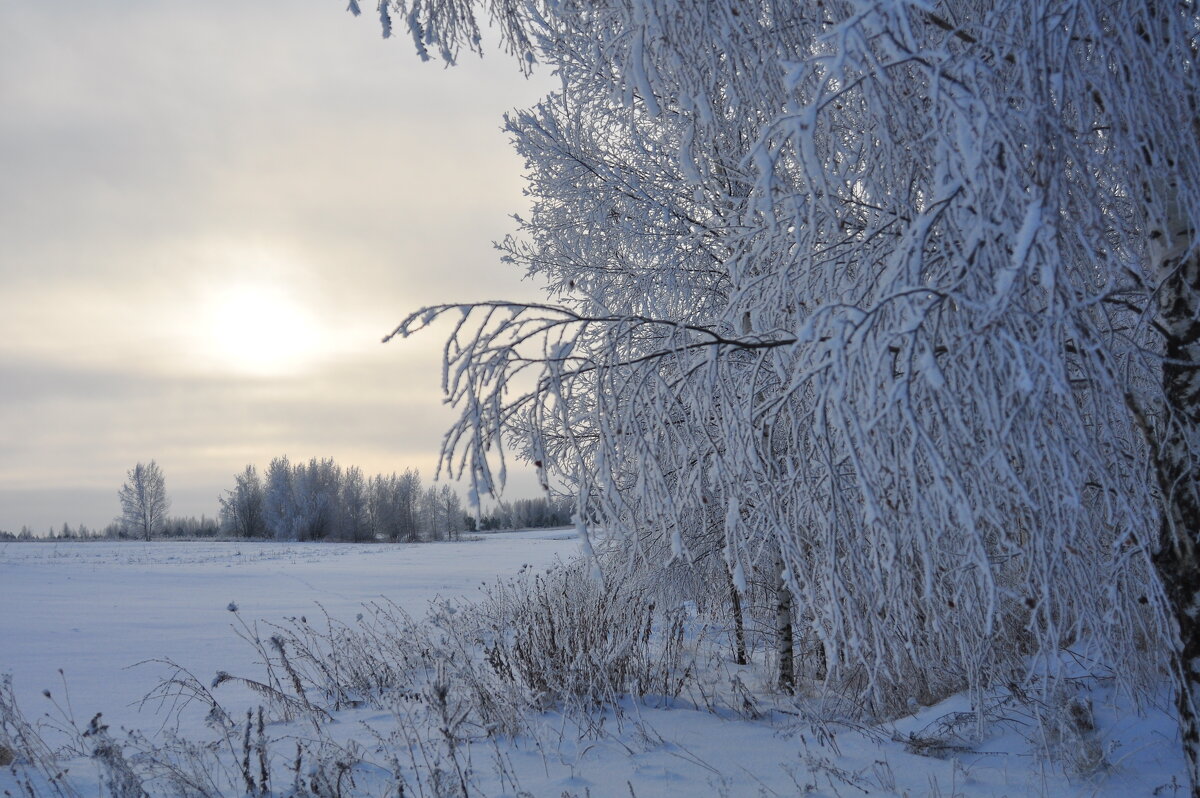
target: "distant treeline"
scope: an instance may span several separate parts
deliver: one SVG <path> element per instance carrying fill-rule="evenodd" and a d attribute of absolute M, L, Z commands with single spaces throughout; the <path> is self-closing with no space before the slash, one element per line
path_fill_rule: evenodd
<path fill-rule="evenodd" d="M 570 525 L 574 506 L 569 499 L 554 499 L 538 498 L 517 500 L 510 503 L 502 502 L 494 509 L 480 516 L 478 528 L 483 531 L 556 527 Z"/>
<path fill-rule="evenodd" d="M 23 526 L 17 534 L 0 529 L 0 541 L 92 540 L 114 540 L 133 539 L 139 536 L 118 519 L 101 528 L 93 529 L 83 524 L 73 527 L 66 523 L 58 528 L 51 527 L 46 534 L 37 534 L 29 526 Z M 222 536 L 220 524 L 217 520 L 201 514 L 200 518 L 190 517 L 174 517 L 166 519 L 161 530 L 154 537 L 179 539 L 184 538 L 210 538 Z"/>
<path fill-rule="evenodd" d="M 286 456 L 273 459 L 261 478 L 254 466 L 248 466 L 235 477 L 235 485 L 220 497 L 221 530 L 229 536 L 303 541 L 332 539 L 348 541 L 385 540 L 410 542 L 455 539 L 461 532 L 475 528 L 474 520 L 464 512 L 458 494 L 448 485 L 423 487 L 419 473 L 411 468 L 400 474 L 366 476 L 358 466 L 343 468 L 331 459 L 313 459 L 306 463 L 292 464 Z"/>
<path fill-rule="evenodd" d="M 290 540 L 386 540 L 408 542 L 457 539 L 463 531 L 514 529 L 566 525 L 571 519 L 567 503 L 540 498 L 501 503 L 478 521 L 464 510 L 458 494 L 448 484 L 424 486 L 417 470 L 368 477 L 356 466 L 343 468 L 331 459 L 313 459 L 306 463 L 291 464 L 285 456 L 272 461 L 261 478 L 251 465 L 235 477 L 235 486 L 220 497 L 221 532 L 234 537 L 267 537 Z"/>
<path fill-rule="evenodd" d="M 463 532 L 567 526 L 572 518 L 568 500 L 541 498 L 501 502 L 477 519 L 464 510 L 460 497 L 448 484 L 424 486 L 418 471 L 409 468 L 403 472 L 367 477 L 358 466 L 342 467 L 332 459 L 318 459 L 292 464 L 286 456 L 273 459 L 262 475 L 252 464 L 234 477 L 234 486 L 219 496 L 219 518 L 165 517 L 169 504 L 161 472 L 153 462 L 130 471 L 130 481 L 122 489 L 122 496 L 144 497 L 139 480 L 157 483 L 156 508 L 147 508 L 135 500 L 120 517 L 101 530 L 64 525 L 41 536 L 25 526 L 16 534 L 0 530 L 0 540 L 178 539 L 227 537 L 309 541 L 315 540 L 415 542 L 458 539 Z M 138 522 L 157 513 L 152 525 Z"/>

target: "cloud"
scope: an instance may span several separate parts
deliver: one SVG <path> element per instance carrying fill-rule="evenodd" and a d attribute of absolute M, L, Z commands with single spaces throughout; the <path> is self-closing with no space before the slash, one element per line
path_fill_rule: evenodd
<path fill-rule="evenodd" d="M 536 296 L 536 290 L 499 263 L 490 243 L 513 228 L 507 214 L 522 210 L 520 164 L 499 130 L 503 110 L 533 102 L 548 86 L 525 83 L 505 56 L 448 70 L 418 61 L 401 42 L 382 42 L 370 23 L 348 17 L 337 4 L 215 2 L 183 5 L 134 0 L 117 4 L 3 4 L 0 16 L 0 285 L 0 529 L 43 522 L 46 491 L 63 497 L 52 523 L 73 519 L 71 497 L 116 486 L 135 460 L 156 458 L 176 489 L 214 497 L 240 467 L 286 452 L 296 457 L 328 456 L 369 469 L 431 464 L 449 415 L 438 394 L 440 340 L 429 337 L 382 348 L 377 341 L 411 309 L 437 301 Z M 284 286 L 321 334 L 321 352 L 300 374 L 268 378 L 225 373 L 202 353 L 213 320 L 205 305 L 213 287 L 265 282 Z M 94 526 L 109 518 L 79 517 Z"/>

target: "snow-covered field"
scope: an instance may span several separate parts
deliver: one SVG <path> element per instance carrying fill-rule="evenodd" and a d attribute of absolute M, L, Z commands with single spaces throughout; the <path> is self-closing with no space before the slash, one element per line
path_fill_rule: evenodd
<path fill-rule="evenodd" d="M 482 581 L 517 571 L 525 563 L 541 567 L 578 553 L 573 534 L 561 530 L 509 533 L 461 543 L 364 545 L 319 543 L 235 542 L 113 542 L 0 544 L 0 672 L 12 672 L 17 697 L 25 711 L 49 709 L 41 690 L 48 689 L 61 701 L 68 690 L 75 718 L 84 724 L 98 710 L 112 727 L 156 729 L 162 719 L 136 705 L 169 669 L 139 662 L 170 658 L 207 681 L 220 669 L 243 676 L 257 673 L 255 652 L 233 633 L 229 603 L 235 603 L 244 619 L 280 622 L 289 617 L 320 614 L 322 608 L 336 619 L 351 620 L 365 603 L 385 596 L 419 618 L 430 599 L 469 597 Z"/>
<path fill-rule="evenodd" d="M 245 621 L 279 622 L 302 615 L 352 620 L 364 604 L 385 596 L 418 617 L 432 598 L 471 598 L 482 581 L 515 573 L 524 563 L 540 568 L 577 553 L 578 545 L 570 533 L 538 531 L 495 535 L 459 543 L 366 546 L 261 542 L 227 543 L 119 543 L 9 544 L 0 547 L 0 672 L 12 673 L 18 703 L 30 719 L 67 712 L 80 727 L 99 711 L 111 726 L 156 734 L 167 718 L 156 706 L 138 708 L 141 697 L 170 672 L 164 665 L 136 663 L 170 658 L 206 681 L 220 670 L 242 675 L 257 674 L 256 653 L 232 630 L 231 602 Z M 487 765 L 477 763 L 478 781 L 492 795 L 576 796 L 809 795 L 1008 796 L 1039 795 L 1184 795 L 1185 774 L 1171 716 L 1151 706 L 1140 718 L 1101 686 L 1094 691 L 1097 742 L 1107 764 L 1088 777 L 1068 776 L 1057 766 L 1034 755 L 1018 717 L 969 750 L 946 749 L 940 757 L 915 755 L 896 739 L 937 726 L 949 713 L 970 709 L 958 696 L 881 729 L 819 728 L 778 710 L 757 721 L 682 708 L 666 709 L 626 704 L 602 734 L 581 735 L 573 722 L 551 712 L 543 720 L 546 734 L 509 741 L 502 754 L 518 784 L 487 774 Z M 339 716 L 339 736 L 352 740 L 362 721 L 386 732 L 386 713 L 359 711 Z M 206 734 L 200 718 L 183 714 L 180 733 L 197 740 Z M 11 774 L 0 772 L 0 789 L 18 794 Z M 760 687 L 752 668 L 741 675 L 750 688 Z M 72 775 L 88 785 L 86 763 Z M 220 694 L 236 710 L 237 692 Z"/>

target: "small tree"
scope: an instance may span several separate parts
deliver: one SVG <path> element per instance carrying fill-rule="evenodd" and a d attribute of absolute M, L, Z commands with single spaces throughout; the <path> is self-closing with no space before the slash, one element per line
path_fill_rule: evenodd
<path fill-rule="evenodd" d="M 139 463 L 127 473 L 127 480 L 120 490 L 119 495 L 122 511 L 121 524 L 129 533 L 141 536 L 146 540 L 162 531 L 170 504 L 165 489 L 165 480 L 161 470 L 152 459 L 149 464 Z"/>

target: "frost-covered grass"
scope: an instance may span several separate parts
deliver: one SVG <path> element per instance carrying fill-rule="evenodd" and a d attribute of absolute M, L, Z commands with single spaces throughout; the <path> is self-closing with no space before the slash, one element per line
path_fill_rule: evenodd
<path fill-rule="evenodd" d="M 281 622 L 288 618 L 319 614 L 318 601 L 331 616 L 351 619 L 369 602 L 385 596 L 418 616 L 437 595 L 448 598 L 474 594 L 482 580 L 517 571 L 525 562 L 545 567 L 561 556 L 572 556 L 578 547 L 568 533 L 538 531 L 486 537 L 479 542 L 416 545 L 247 542 L 102 542 L 14 544 L 0 545 L 0 669 L 11 673 L 21 705 L 42 713 L 46 688 L 60 701 L 66 700 L 58 669 L 64 670 L 75 717 L 85 723 L 98 710 L 113 727 L 158 728 L 162 721 L 136 707 L 146 691 L 169 672 L 162 667 L 137 663 L 159 659 L 172 659 L 209 678 L 219 670 L 245 674 L 254 670 L 255 653 L 233 634 L 228 604 L 235 602 L 243 617 Z"/>
<path fill-rule="evenodd" d="M 99 543 L 0 547 L 0 671 L 14 673 L 12 692 L 0 692 L 0 744 L 13 750 L 18 768 L 0 770 L 0 791 L 41 794 L 260 795 L 793 795 L 1183 795 L 1184 770 L 1171 715 L 1150 706 L 1140 717 L 1102 681 L 1080 678 L 1072 691 L 1050 698 L 988 697 L 989 724 L 981 738 L 969 698 L 960 695 L 875 728 L 836 723 L 813 697 L 788 698 L 774 693 L 763 653 L 748 667 L 732 664 L 719 627 L 678 603 L 655 580 L 614 580 L 603 589 L 580 568 L 547 572 L 557 558 L 571 558 L 577 543 L 560 533 L 531 532 L 489 536 L 477 542 L 406 546 L 252 543 Z M 1057 750 L 1056 762 L 1037 753 L 1043 745 Z M 139 703 L 148 692 L 163 700 Z"/>

